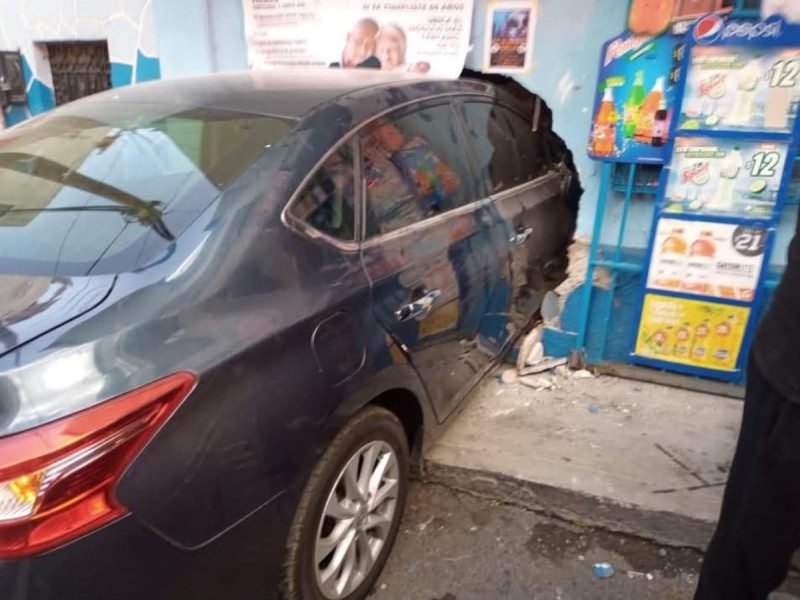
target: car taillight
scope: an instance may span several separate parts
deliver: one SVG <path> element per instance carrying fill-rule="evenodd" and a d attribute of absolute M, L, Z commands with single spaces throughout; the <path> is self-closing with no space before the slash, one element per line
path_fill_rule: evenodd
<path fill-rule="evenodd" d="M 184 372 L 175 374 L 76 414 L 45 425 L 0 439 L 0 559 L 17 558 L 39 553 L 63 544 L 126 514 L 127 510 L 116 500 L 114 488 L 131 462 L 194 387 L 196 377 Z"/>

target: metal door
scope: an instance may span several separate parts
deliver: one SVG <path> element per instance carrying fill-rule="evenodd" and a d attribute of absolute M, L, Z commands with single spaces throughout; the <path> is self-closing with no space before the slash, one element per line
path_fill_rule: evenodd
<path fill-rule="evenodd" d="M 444 420 L 497 356 L 498 350 L 483 343 L 478 332 L 507 263 L 507 245 L 493 243 L 491 230 L 494 222 L 487 208 L 489 200 L 479 198 L 475 175 L 469 165 L 455 113 L 450 105 L 441 103 L 435 106 L 406 111 L 395 120 L 388 119 L 374 129 L 388 128 L 384 136 L 389 146 L 396 142 L 395 150 L 364 147 L 362 135 L 363 175 L 366 204 L 367 239 L 362 246 L 362 260 L 373 287 L 373 309 L 390 336 L 405 349 L 428 391 L 438 418 Z M 428 172 L 418 166 L 446 162 L 454 173 L 440 167 L 435 177 L 458 178 L 461 205 L 434 215 L 424 213 L 430 197 L 420 198 L 415 189 L 429 184 Z M 410 136 L 402 118 L 419 114 L 416 131 Z M 370 231 L 369 223 L 376 219 L 389 225 L 379 231 Z M 440 143 L 427 146 L 426 137 Z M 422 151 L 405 153 L 408 147 Z M 443 160 L 430 157 L 439 152 Z"/>
<path fill-rule="evenodd" d="M 111 88 L 110 64 L 107 43 L 103 41 L 84 41 L 80 42 L 55 42 L 46 44 L 53 81 L 56 104 L 60 105 Z"/>

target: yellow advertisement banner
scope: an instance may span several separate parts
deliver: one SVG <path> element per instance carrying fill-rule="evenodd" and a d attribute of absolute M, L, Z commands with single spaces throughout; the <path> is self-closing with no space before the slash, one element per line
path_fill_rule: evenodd
<path fill-rule="evenodd" d="M 643 357 L 720 371 L 734 371 L 738 358 L 747 325 L 750 309 L 716 302 L 708 302 L 646 293 L 636 343 L 635 354 Z"/>

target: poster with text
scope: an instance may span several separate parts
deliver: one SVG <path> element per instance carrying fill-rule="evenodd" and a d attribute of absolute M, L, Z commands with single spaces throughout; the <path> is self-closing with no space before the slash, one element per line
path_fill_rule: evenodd
<path fill-rule="evenodd" d="M 431 74 L 444 77 L 457 77 L 462 71 L 468 49 L 473 7 L 473 1 L 433 2 L 424 0 L 386 1 L 348 0 L 243 0 L 249 65 L 256 69 L 317 67 L 378 69 L 404 73 Z"/>
<path fill-rule="evenodd" d="M 533 39 L 538 1 L 532 0 L 513 1 L 489 3 L 486 25 L 486 37 L 484 45 L 484 70 L 488 72 L 503 73 L 521 73 L 529 70 L 532 65 Z"/>
<path fill-rule="evenodd" d="M 768 142 L 742 141 L 701 137 L 694 138 L 680 137 L 675 139 L 674 152 L 664 198 L 664 212 L 737 217 L 744 219 L 767 219 L 773 214 L 784 171 L 788 149 L 787 144 Z"/>
<path fill-rule="evenodd" d="M 660 218 L 657 225 L 647 280 L 647 288 L 749 302 L 754 299 L 758 286 L 768 234 L 765 228 L 742 225 Z"/>
<path fill-rule="evenodd" d="M 800 48 L 769 49 L 737 46 L 695 46 L 692 50 L 680 118 L 680 128 L 734 131 L 770 131 L 787 133 L 792 130 L 800 101 Z"/>
<path fill-rule="evenodd" d="M 678 39 L 671 36 L 651 37 L 626 33 L 606 41 L 602 49 L 597 89 L 595 95 L 588 151 L 589 156 L 594 159 L 614 162 L 659 164 L 664 162 L 675 99 L 675 85 L 678 75 Z"/>
<path fill-rule="evenodd" d="M 646 294 L 634 354 L 646 358 L 703 368 L 730 372 L 735 370 L 750 313 L 750 308 L 714 302 L 709 302 L 651 294 Z"/>

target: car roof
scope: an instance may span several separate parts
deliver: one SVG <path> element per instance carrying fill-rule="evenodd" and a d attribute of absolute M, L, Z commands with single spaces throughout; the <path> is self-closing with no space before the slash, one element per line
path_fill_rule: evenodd
<path fill-rule="evenodd" d="M 367 69 L 312 69 L 296 71 L 247 71 L 212 74 L 163 80 L 114 89 L 85 98 L 80 102 L 111 101 L 135 103 L 156 103 L 183 106 L 214 108 L 295 118 L 301 118 L 320 106 L 334 100 L 350 96 L 357 92 L 368 92 L 371 88 L 416 89 L 415 98 L 420 99 L 426 95 L 419 88 L 429 89 L 430 95 L 475 91 L 487 91 L 490 86 L 482 82 L 459 79 L 439 79 Z"/>

